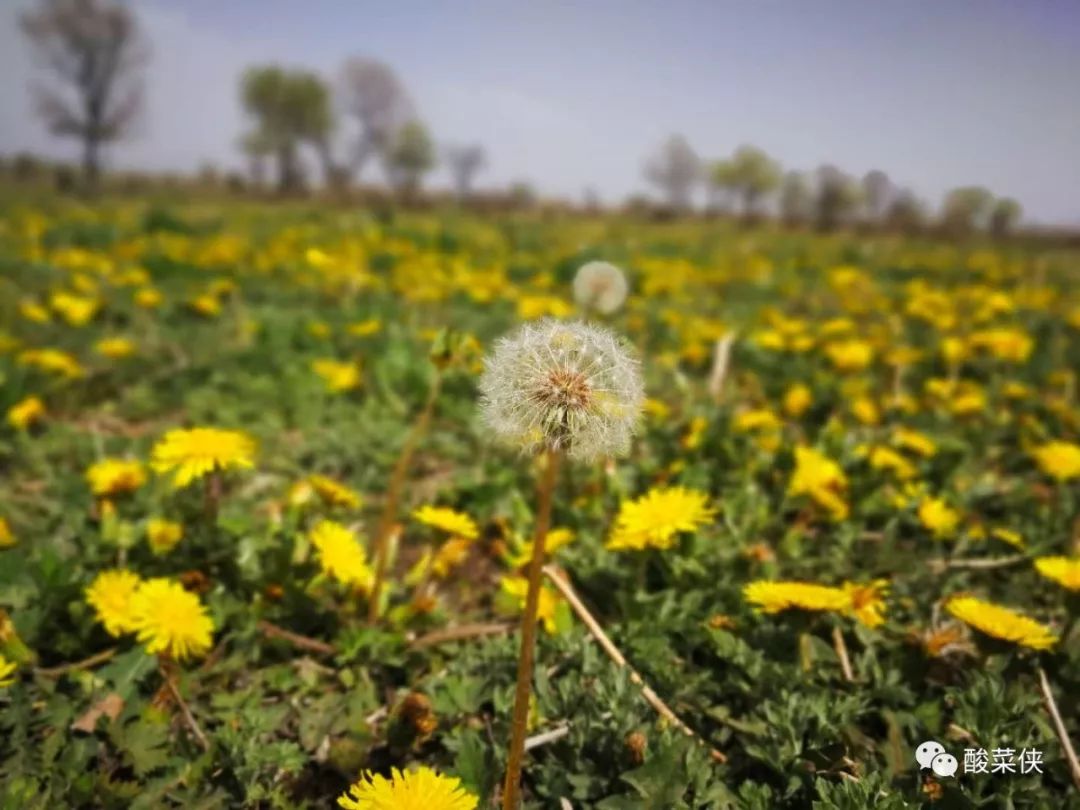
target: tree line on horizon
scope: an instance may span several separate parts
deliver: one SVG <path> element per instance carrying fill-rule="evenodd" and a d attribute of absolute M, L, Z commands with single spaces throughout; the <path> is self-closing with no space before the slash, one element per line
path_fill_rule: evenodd
<path fill-rule="evenodd" d="M 400 79 L 391 67 L 370 58 L 352 57 L 343 64 L 332 82 L 312 70 L 270 64 L 251 66 L 241 77 L 238 98 L 251 126 L 237 142 L 247 160 L 249 184 L 262 188 L 269 184 L 272 167 L 274 188 L 286 194 L 302 190 L 309 184 L 307 156 L 315 158 L 324 188 L 339 191 L 355 186 L 369 165 L 379 164 L 391 188 L 405 200 L 417 197 L 424 177 L 441 158 L 449 171 L 458 199 L 469 197 L 477 174 L 486 164 L 486 152 L 480 144 L 454 144 L 439 149 Z M 672 135 L 644 164 L 644 178 L 661 193 L 668 216 L 688 212 L 696 192 L 706 191 L 705 213 L 738 216 L 750 223 L 770 213 L 787 225 L 812 226 L 825 230 L 855 224 L 912 232 L 926 227 L 933 218 L 930 208 L 910 190 L 897 185 L 880 169 L 856 178 L 829 164 L 812 172 L 784 171 L 779 162 L 757 147 L 744 144 L 724 159 L 703 160 L 682 135 Z M 32 85 L 37 114 L 52 135 L 77 139 L 82 147 L 82 187 L 93 190 L 99 182 L 102 148 L 128 134 L 143 104 L 143 72 L 150 54 L 132 7 L 112 0 L 40 0 L 34 9 L 21 14 L 20 23 L 45 74 L 53 80 Z M 936 223 L 952 233 L 983 231 L 1002 237 L 1014 230 L 1023 212 L 1019 202 L 976 185 L 953 189 L 946 194 Z M 518 196 L 532 196 L 531 191 L 518 183 Z"/>

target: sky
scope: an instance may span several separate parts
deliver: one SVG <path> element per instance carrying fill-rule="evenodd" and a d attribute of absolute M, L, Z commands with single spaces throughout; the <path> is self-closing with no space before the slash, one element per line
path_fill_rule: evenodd
<path fill-rule="evenodd" d="M 248 125 L 238 102 L 238 76 L 250 64 L 273 62 L 316 69 L 332 80 L 349 55 L 373 57 L 394 66 L 438 144 L 482 143 L 489 163 L 476 185 L 494 188 L 525 180 L 542 194 L 580 200 L 588 188 L 611 204 L 648 189 L 641 166 L 672 132 L 684 134 L 702 158 L 723 158 L 744 142 L 762 147 L 789 169 L 810 170 L 829 162 L 857 176 L 878 167 L 935 206 L 948 188 L 976 183 L 1023 202 L 1027 222 L 1080 225 L 1080 3 L 1075 0 L 636 0 L 553 0 L 541 3 L 512 0 L 228 0 L 131 0 L 153 50 L 146 77 L 147 106 L 134 133 L 108 151 L 114 167 L 192 171 L 208 161 L 226 169 L 244 166 L 236 141 Z M 34 117 L 28 87 L 37 69 L 17 26 L 17 14 L 33 0 L 5 0 L 0 9 L 0 154 L 28 150 L 60 158 L 77 159 L 78 144 L 49 137 Z M 449 184 L 441 169 L 428 178 L 432 186 Z"/>

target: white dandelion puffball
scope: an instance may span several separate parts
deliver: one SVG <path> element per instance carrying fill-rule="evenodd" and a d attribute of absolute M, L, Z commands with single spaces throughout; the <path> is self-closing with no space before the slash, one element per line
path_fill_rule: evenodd
<path fill-rule="evenodd" d="M 619 309 L 625 301 L 628 293 L 628 283 L 622 270 L 611 263 L 600 261 L 591 261 L 581 266 L 575 275 L 573 282 L 573 295 L 577 304 L 586 310 L 594 310 L 602 314 L 610 314 Z"/>
<path fill-rule="evenodd" d="M 629 347 L 610 331 L 579 322 L 567 323 L 549 319 L 524 325 L 513 335 L 501 338 L 486 361 L 480 384 L 482 421 L 502 440 L 532 454 L 548 449 L 562 451 L 572 458 L 586 460 L 626 453 L 638 422 L 645 394 L 639 364 Z"/>

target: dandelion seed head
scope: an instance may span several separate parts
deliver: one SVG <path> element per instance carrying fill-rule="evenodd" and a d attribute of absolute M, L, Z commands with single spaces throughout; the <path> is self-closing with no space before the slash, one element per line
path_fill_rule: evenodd
<path fill-rule="evenodd" d="M 643 407 L 644 393 L 639 364 L 627 346 L 610 331 L 578 322 L 566 323 L 549 319 L 522 326 L 517 333 L 501 339 L 485 362 L 485 371 L 480 381 L 482 421 L 502 440 L 532 454 L 547 449 L 563 451 L 573 458 L 586 460 L 626 453 Z"/>
<path fill-rule="evenodd" d="M 573 296 L 578 305 L 587 310 L 594 310 L 602 314 L 609 314 L 619 309 L 625 302 L 628 292 L 628 283 L 622 270 L 611 263 L 600 261 L 592 261 L 580 266 L 573 280 Z"/>

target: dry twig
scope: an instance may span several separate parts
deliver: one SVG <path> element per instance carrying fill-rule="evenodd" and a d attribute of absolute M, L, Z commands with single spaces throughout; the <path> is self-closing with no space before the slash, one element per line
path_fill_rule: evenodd
<path fill-rule="evenodd" d="M 1062 746 L 1063 752 L 1068 763 L 1070 771 L 1075 787 L 1080 791 L 1080 764 L 1062 719 L 1048 679 L 1042 667 L 1038 665 L 1037 670 L 1044 703 L 1051 718 L 1056 733 Z"/>
<path fill-rule="evenodd" d="M 611 660 L 619 666 L 628 670 L 632 682 L 639 686 L 646 701 L 662 716 L 685 734 L 708 748 L 715 761 L 726 762 L 726 755 L 712 747 L 675 714 L 673 710 L 646 684 L 641 676 L 627 661 L 577 595 L 570 585 L 555 568 L 549 565 L 543 567 L 543 573 L 560 592 Z"/>

